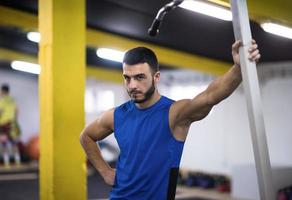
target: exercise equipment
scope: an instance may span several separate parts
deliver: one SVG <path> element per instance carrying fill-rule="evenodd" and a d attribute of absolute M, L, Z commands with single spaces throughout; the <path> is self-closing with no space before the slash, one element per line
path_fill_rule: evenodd
<path fill-rule="evenodd" d="M 173 10 L 180 4 L 185 0 L 173 0 L 173 1 L 167 4 L 159 10 L 158 14 L 156 16 L 151 26 L 148 30 L 148 34 L 151 36 L 156 36 L 159 32 L 159 28 L 165 15 L 172 10 Z"/>
<path fill-rule="evenodd" d="M 257 175 L 259 191 L 261 199 L 272 200 L 276 198 L 276 194 L 272 184 L 272 180 L 271 167 L 268 150 L 263 116 L 262 105 L 260 96 L 260 92 L 255 62 L 248 59 L 248 49 L 251 45 L 252 41 L 249 20 L 246 2 L 246 0 L 231 0 L 231 8 L 233 16 L 233 27 L 236 40 L 241 40 L 243 45 L 239 48 L 240 62 L 245 93 L 247 104 L 248 114 L 254 154 Z M 166 13 L 176 8 L 184 0 L 173 0 L 172 2 L 166 5 L 161 9 L 159 11 L 148 32 L 150 36 L 155 36 L 159 31 L 159 27 Z"/>
<path fill-rule="evenodd" d="M 226 177 L 221 175 L 217 175 L 214 177 L 215 181 L 215 187 L 217 191 L 222 193 L 229 192 L 230 192 L 231 188 L 230 187 L 230 182 L 229 178 Z"/>
<path fill-rule="evenodd" d="M 248 13 L 247 9 L 246 0 L 231 0 L 231 7 L 233 15 L 233 26 L 235 38 L 236 40 L 240 40 L 242 42 L 242 46 L 239 50 L 241 70 L 243 81 L 244 90 L 247 103 L 247 108 L 250 127 L 250 131 L 251 135 L 256 168 L 258 183 L 259 191 L 261 199 L 272 200 L 276 198 L 276 194 L 273 187 L 271 167 L 267 143 L 262 107 L 259 84 L 256 67 L 256 62 L 248 60 L 248 49 L 251 45 L 252 40 L 250 27 Z"/>

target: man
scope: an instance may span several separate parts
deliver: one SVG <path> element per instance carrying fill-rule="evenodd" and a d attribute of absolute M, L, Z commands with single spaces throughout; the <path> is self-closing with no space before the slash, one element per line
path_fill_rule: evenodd
<path fill-rule="evenodd" d="M 135 48 L 130 50 L 125 54 L 123 62 L 123 74 L 126 88 L 131 100 L 120 106 L 109 110 L 102 114 L 98 119 L 87 126 L 83 131 L 80 137 L 81 143 L 88 157 L 94 166 L 99 172 L 106 183 L 113 186 L 112 190 L 110 194 L 110 199 L 143 199 L 147 200 L 152 199 L 157 200 L 170 199 L 174 199 L 175 195 L 176 183 L 179 165 L 183 148 L 184 142 L 191 124 L 206 117 L 214 105 L 226 98 L 235 90 L 242 80 L 238 52 L 241 45 L 240 41 L 236 41 L 232 47 L 232 53 L 234 65 L 227 73 L 212 82 L 207 89 L 192 99 L 184 99 L 175 102 L 172 100 L 160 95 L 157 89 L 157 85 L 160 75 L 157 59 L 154 53 L 149 49 L 142 47 Z M 114 132 L 116 138 L 121 151 L 119 157 L 117 165 L 117 170 L 111 168 L 104 160 L 95 141 L 101 140 Z M 258 61 L 260 57 L 256 42 L 252 40 L 252 45 L 249 50 L 249 59 L 253 61 Z"/>
<path fill-rule="evenodd" d="M 16 118 L 17 112 L 17 107 L 15 102 L 11 96 L 9 94 L 9 87 L 6 83 L 1 86 L 0 101 L 0 142 L 3 149 L 2 151 L 5 168 L 10 166 L 9 152 L 8 147 L 8 142 L 12 143 L 12 147 L 14 155 L 15 163 L 19 165 L 20 163 L 20 158 L 19 151 L 17 145 L 17 140 L 20 132 L 17 126 Z"/>

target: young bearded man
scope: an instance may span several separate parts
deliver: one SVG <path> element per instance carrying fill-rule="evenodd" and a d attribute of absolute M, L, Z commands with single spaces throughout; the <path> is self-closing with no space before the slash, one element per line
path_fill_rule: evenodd
<path fill-rule="evenodd" d="M 161 95 L 157 89 L 157 84 L 160 78 L 160 73 L 157 59 L 153 51 L 144 47 L 137 47 L 126 52 L 123 61 L 123 73 L 125 86 L 131 100 L 115 108 L 109 110 L 104 113 L 82 131 L 80 138 L 81 143 L 89 159 L 101 175 L 106 183 L 113 186 L 110 195 L 110 199 L 127 199 L 152 200 L 174 199 L 176 186 L 177 175 L 184 144 L 186 138 L 191 124 L 196 121 L 200 120 L 207 116 L 212 107 L 231 95 L 242 81 L 238 51 L 241 45 L 240 41 L 236 41 L 232 46 L 232 53 L 234 64 L 224 75 L 211 82 L 207 89 L 192 99 L 186 99 L 175 101 Z M 96 143 L 113 133 L 113 131 L 120 149 L 120 153 L 116 169 L 111 168 L 104 160 Z M 258 61 L 260 57 L 256 42 L 252 40 L 252 45 L 249 50 L 249 59 L 253 61 Z"/>

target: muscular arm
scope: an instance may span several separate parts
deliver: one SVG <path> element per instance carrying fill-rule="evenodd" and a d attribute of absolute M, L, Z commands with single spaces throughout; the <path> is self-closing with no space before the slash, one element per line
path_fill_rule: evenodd
<path fill-rule="evenodd" d="M 97 119 L 86 127 L 82 132 L 80 136 L 80 142 L 88 158 L 104 179 L 107 184 L 113 185 L 114 171 L 103 158 L 101 154 L 100 150 L 97 144 L 96 145 L 96 141 L 99 141 L 103 139 L 112 133 L 114 128 L 113 121 L 113 115 L 114 109 L 111 109 L 103 114 Z"/>
<path fill-rule="evenodd" d="M 208 87 L 207 89 L 192 99 L 186 99 L 175 102 L 172 106 L 170 110 L 170 126 L 176 139 L 181 140 L 185 140 L 189 127 L 192 122 L 200 120 L 207 116 L 210 111 L 214 105 L 218 104 L 218 103 L 226 98 L 237 88 L 241 81 L 241 74 L 239 66 L 233 66 L 227 73 L 213 81 Z"/>
<path fill-rule="evenodd" d="M 188 130 L 192 122 L 200 120 L 207 116 L 213 106 L 217 104 L 232 94 L 232 93 L 238 86 L 242 81 L 239 59 L 238 50 L 241 44 L 240 44 L 239 40 L 233 44 L 232 49 L 232 53 L 234 62 L 234 66 L 226 73 L 222 76 L 213 81 L 207 88 L 206 90 L 201 93 L 193 99 L 187 99 L 175 102 L 171 107 L 169 117 L 170 126 L 174 135 L 176 139 L 184 141 L 187 135 Z M 255 41 L 253 41 L 253 44 L 250 50 L 249 55 L 250 60 L 257 61 L 260 57 Z"/>

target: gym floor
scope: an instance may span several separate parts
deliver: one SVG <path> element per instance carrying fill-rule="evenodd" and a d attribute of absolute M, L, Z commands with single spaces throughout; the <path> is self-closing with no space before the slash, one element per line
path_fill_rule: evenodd
<path fill-rule="evenodd" d="M 1 200 L 39 200 L 39 187 L 38 168 L 37 163 L 33 163 L 29 165 L 24 165 L 20 167 L 16 167 L 12 166 L 10 169 L 6 169 L 2 166 L 0 166 L 0 188 Z M 93 171 L 91 171 L 88 177 L 88 200 L 100 200 L 107 199 L 109 192 L 111 188 L 105 184 L 99 174 Z M 177 192 L 177 199 L 182 200 L 196 200 L 219 199 L 231 199 L 229 195 L 225 194 L 221 195 L 210 191 L 199 190 L 181 187 L 178 187 Z"/>
<path fill-rule="evenodd" d="M 38 171 L 37 167 L 30 166 L 28 167 L 23 166 L 16 168 L 12 167 L 11 169 L 5 169 L 2 167 L 0 167 L 0 188 L 1 200 L 39 200 L 39 180 Z M 88 200 L 106 199 L 107 195 L 110 190 L 110 187 L 106 186 L 103 182 L 100 176 L 96 173 L 88 177 Z"/>

